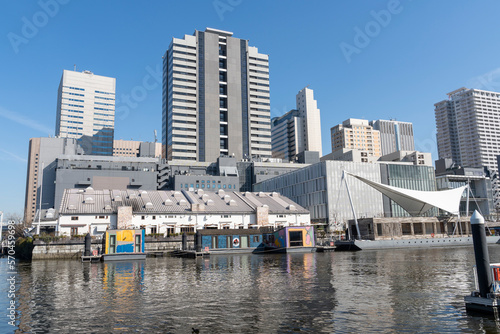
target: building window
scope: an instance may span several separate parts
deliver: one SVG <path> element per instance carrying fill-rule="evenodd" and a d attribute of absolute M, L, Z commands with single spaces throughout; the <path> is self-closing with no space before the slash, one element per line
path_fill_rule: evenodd
<path fill-rule="evenodd" d="M 77 216 L 72 216 L 71 219 L 72 221 L 79 220 L 79 217 Z"/>
<path fill-rule="evenodd" d="M 152 216 L 152 219 L 155 220 L 156 220 L 156 216 Z"/>
<path fill-rule="evenodd" d="M 181 233 L 193 233 L 194 231 L 194 227 L 181 227 L 180 229 Z"/>
<path fill-rule="evenodd" d="M 70 235 L 73 236 L 78 235 L 78 227 L 71 227 Z"/>
<path fill-rule="evenodd" d="M 145 216 L 141 216 L 141 219 L 144 220 L 145 220 Z"/>
<path fill-rule="evenodd" d="M 225 98 L 220 98 L 220 108 L 227 108 L 227 99 Z"/>
<path fill-rule="evenodd" d="M 227 73 L 223 72 L 219 72 L 219 81 L 224 82 L 228 81 L 227 80 Z"/>

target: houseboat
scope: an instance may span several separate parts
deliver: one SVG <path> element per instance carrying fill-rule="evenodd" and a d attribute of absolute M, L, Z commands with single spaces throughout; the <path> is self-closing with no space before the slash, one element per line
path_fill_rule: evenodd
<path fill-rule="evenodd" d="M 105 234 L 105 239 L 104 252 L 102 256 L 102 261 L 134 260 L 146 259 L 146 255 L 144 251 L 145 229 L 118 229 L 116 230 L 107 230 Z"/>
<path fill-rule="evenodd" d="M 293 227 L 284 227 L 273 232 L 263 234 L 263 243 L 253 252 L 258 254 L 267 253 L 298 253 L 315 252 L 316 248 L 314 228 L 313 226 L 295 226 Z"/>
<path fill-rule="evenodd" d="M 251 253 L 261 245 L 263 240 L 263 231 L 258 228 L 254 229 L 205 229 L 196 231 L 195 244 L 196 252 L 207 252 L 211 254 L 221 254 L 244 253 Z"/>

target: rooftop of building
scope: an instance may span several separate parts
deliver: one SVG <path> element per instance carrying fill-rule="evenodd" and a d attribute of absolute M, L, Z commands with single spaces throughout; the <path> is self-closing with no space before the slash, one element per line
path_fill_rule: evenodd
<path fill-rule="evenodd" d="M 277 193 L 255 193 L 247 192 L 243 193 L 220 190 L 216 192 L 205 192 L 200 189 L 196 191 L 164 191 L 152 190 L 148 191 L 142 190 L 95 190 L 90 187 L 84 189 L 65 189 L 59 210 L 61 215 L 89 214 L 115 214 L 119 207 L 125 206 L 132 207 L 134 214 L 170 214 L 193 213 L 208 213 L 219 214 L 244 213 L 251 214 L 256 212 L 259 207 L 268 208 L 270 214 L 302 213 L 306 215 L 309 211 L 287 198 Z"/>

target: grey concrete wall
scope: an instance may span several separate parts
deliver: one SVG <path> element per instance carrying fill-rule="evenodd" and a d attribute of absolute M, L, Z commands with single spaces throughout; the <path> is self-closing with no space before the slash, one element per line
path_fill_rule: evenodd
<path fill-rule="evenodd" d="M 232 37 L 227 37 L 227 62 L 228 84 L 228 141 L 229 145 L 228 148 L 230 156 L 234 155 L 237 160 L 241 160 L 243 156 L 242 130 L 242 126 L 248 127 L 248 124 L 242 124 L 242 87 L 241 83 L 242 79 L 241 66 L 241 48 L 240 39 Z"/>
<path fill-rule="evenodd" d="M 42 164 L 44 165 L 43 172 L 43 177 L 42 205 L 42 209 L 54 208 L 60 202 L 54 201 L 56 189 L 55 183 L 56 179 L 56 158 L 62 154 L 77 154 L 78 152 L 82 153 L 82 151 L 75 139 L 67 138 L 40 138 L 39 170 L 42 171 Z M 38 191 L 37 200 L 37 206 L 40 200 L 39 197 L 40 191 Z"/>
<path fill-rule="evenodd" d="M 205 33 L 205 118 L 205 142 L 198 145 L 205 145 L 205 161 L 215 161 L 220 155 L 220 144 L 219 140 L 220 136 L 219 92 L 219 35 L 214 33 Z"/>
<path fill-rule="evenodd" d="M 63 259 L 75 259 L 79 260 L 84 250 L 84 242 L 82 238 L 77 240 L 63 240 L 56 242 L 46 243 L 40 240 L 35 241 L 32 260 Z M 182 242 L 182 238 L 180 237 L 164 238 L 158 238 L 146 237 L 145 244 L 145 252 L 165 252 L 180 249 Z M 102 244 L 100 240 L 93 240 L 91 248 L 92 250 L 100 248 L 102 249 Z M 194 246 L 194 236 L 187 235 L 188 247 L 193 248 Z"/>
<path fill-rule="evenodd" d="M 55 192 L 52 193 L 57 209 L 62 199 L 64 189 L 93 187 L 95 189 L 114 189 L 123 190 L 128 188 L 132 189 L 157 190 L 157 181 L 158 175 L 156 163 L 124 162 L 84 161 L 58 160 L 55 178 Z M 97 169 L 98 164 L 103 169 Z M 122 168 L 127 168 L 130 170 L 122 170 Z M 77 167 L 71 167 L 72 163 Z M 92 167 L 88 168 L 89 164 Z"/>

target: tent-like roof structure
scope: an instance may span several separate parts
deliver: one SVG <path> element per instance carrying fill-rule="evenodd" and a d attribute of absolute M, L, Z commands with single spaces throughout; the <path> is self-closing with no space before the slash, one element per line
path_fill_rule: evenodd
<path fill-rule="evenodd" d="M 455 189 L 439 191 L 422 191 L 405 189 L 378 183 L 353 174 L 346 172 L 344 173 L 356 178 L 372 187 L 388 197 L 399 205 L 409 213 L 414 216 L 419 215 L 424 213 L 433 207 L 437 207 L 452 214 L 457 215 L 459 214 L 459 210 L 460 200 L 463 193 L 467 186 L 463 186 Z"/>

